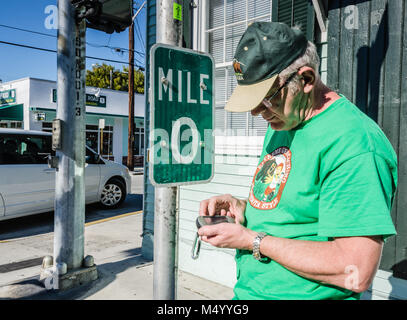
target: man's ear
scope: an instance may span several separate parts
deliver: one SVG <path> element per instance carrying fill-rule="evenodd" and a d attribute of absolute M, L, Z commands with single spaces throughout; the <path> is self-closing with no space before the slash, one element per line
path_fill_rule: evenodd
<path fill-rule="evenodd" d="M 305 94 L 306 94 L 310 93 L 313 89 L 316 83 L 316 75 L 314 69 L 306 66 L 301 68 L 300 69 L 298 72 L 299 74 L 302 78 L 303 90 Z"/>

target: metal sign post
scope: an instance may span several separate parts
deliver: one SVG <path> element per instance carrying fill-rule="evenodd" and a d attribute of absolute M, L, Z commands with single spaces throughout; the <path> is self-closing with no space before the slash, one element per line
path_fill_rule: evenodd
<path fill-rule="evenodd" d="M 174 300 L 176 297 L 176 277 L 177 273 L 176 262 L 176 217 L 177 187 L 155 187 L 155 194 L 154 233 L 154 265 L 153 288 L 153 297 L 157 300 Z M 182 46 L 182 24 L 178 21 L 174 19 L 173 10 L 178 5 L 178 1 L 166 0 L 161 0 L 157 2 L 157 43 L 164 43 L 177 46 Z"/>
<path fill-rule="evenodd" d="M 177 242 L 176 238 L 177 214 L 177 203 L 178 187 L 184 184 L 208 182 L 213 177 L 214 149 L 213 137 L 214 83 L 214 63 L 211 55 L 181 48 L 182 30 L 182 12 L 178 3 L 163 0 L 157 3 L 157 43 L 150 51 L 151 98 L 150 105 L 150 140 L 152 146 L 149 153 L 150 179 L 155 188 L 154 243 L 154 299 L 176 299 L 176 278 L 177 274 L 176 261 Z"/>

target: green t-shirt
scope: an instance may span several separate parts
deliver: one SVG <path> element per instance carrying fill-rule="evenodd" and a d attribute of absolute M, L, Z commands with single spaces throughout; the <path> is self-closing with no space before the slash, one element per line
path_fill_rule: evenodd
<path fill-rule="evenodd" d="M 317 241 L 332 241 L 334 237 L 383 235 L 384 239 L 396 233 L 390 213 L 397 182 L 397 162 L 396 155 L 390 143 L 378 125 L 343 96 L 324 111 L 290 131 L 274 131 L 269 126 L 265 138 L 262 153 L 252 183 L 245 213 L 245 226 L 252 230 L 265 232 L 273 236 L 293 239 Z M 360 294 L 334 286 L 325 285 L 299 276 L 274 261 L 260 262 L 254 259 L 251 251 L 237 250 L 236 258 L 237 266 L 237 282 L 234 289 L 235 299 L 360 299 Z"/>

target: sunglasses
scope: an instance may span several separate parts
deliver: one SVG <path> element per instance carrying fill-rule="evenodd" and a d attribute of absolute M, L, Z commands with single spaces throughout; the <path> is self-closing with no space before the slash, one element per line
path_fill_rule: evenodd
<path fill-rule="evenodd" d="M 267 97 L 263 99 L 265 100 L 270 104 L 271 104 L 271 100 L 273 100 L 280 91 L 294 78 L 298 71 L 296 71 L 288 77 L 286 81 L 285 81 L 283 85 L 281 85 L 268 99 Z"/>

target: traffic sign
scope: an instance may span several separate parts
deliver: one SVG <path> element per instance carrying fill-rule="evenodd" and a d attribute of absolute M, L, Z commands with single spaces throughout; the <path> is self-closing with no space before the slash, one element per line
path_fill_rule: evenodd
<path fill-rule="evenodd" d="M 152 184 L 156 186 L 175 186 L 188 184 L 208 182 L 212 179 L 214 171 L 214 139 L 213 135 L 214 123 L 214 61 L 211 55 L 179 47 L 161 44 L 155 44 L 150 50 L 150 82 L 151 86 L 150 97 L 150 131 L 149 174 Z"/>

